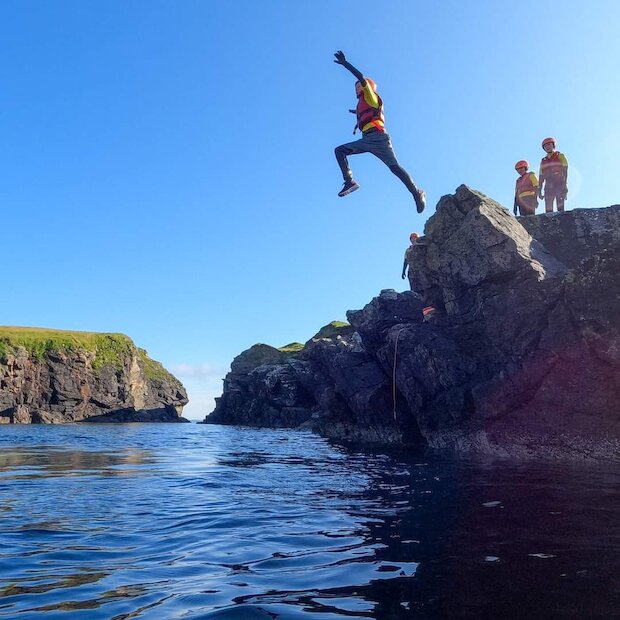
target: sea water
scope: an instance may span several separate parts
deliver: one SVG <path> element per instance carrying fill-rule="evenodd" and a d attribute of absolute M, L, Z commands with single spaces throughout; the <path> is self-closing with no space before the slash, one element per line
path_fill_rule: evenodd
<path fill-rule="evenodd" d="M 262 619 L 557 618 L 620 618 L 620 469 L 613 465 L 533 460 L 525 462 L 415 450 L 388 453 L 338 446 L 307 432 L 185 424 L 119 425 L 0 426 L 0 618 L 29 619 Z"/>

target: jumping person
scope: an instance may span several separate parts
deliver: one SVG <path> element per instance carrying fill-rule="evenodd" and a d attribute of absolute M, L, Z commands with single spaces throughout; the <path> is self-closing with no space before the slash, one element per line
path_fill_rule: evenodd
<path fill-rule="evenodd" d="M 556 144 L 555 138 L 549 137 L 542 140 L 542 147 L 546 154 L 541 161 L 539 179 L 540 183 L 539 188 L 539 197 L 545 200 L 545 209 L 547 213 L 553 212 L 553 204 L 555 199 L 558 212 L 563 212 L 568 191 L 567 185 L 568 169 L 568 163 L 565 155 L 555 150 Z"/>
<path fill-rule="evenodd" d="M 362 133 L 362 138 L 358 140 L 338 146 L 334 151 L 343 176 L 344 184 L 342 189 L 338 194 L 341 198 L 360 188 L 353 178 L 346 156 L 362 153 L 371 153 L 385 163 L 389 168 L 404 184 L 413 196 L 418 214 L 423 211 L 426 203 L 425 192 L 417 188 L 410 176 L 398 162 L 392 146 L 390 136 L 385 132 L 383 103 L 381 97 L 377 93 L 375 83 L 350 64 L 341 50 L 334 54 L 336 58 L 334 62 L 343 66 L 357 78 L 355 85 L 356 94 L 358 99 L 356 110 L 350 110 L 356 114 L 357 120 L 355 131 L 359 128 Z"/>
<path fill-rule="evenodd" d="M 521 216 L 534 215 L 538 206 L 538 202 L 537 198 L 539 182 L 534 173 L 529 171 L 529 163 L 525 160 L 521 160 L 515 164 L 515 169 L 520 175 L 516 182 L 515 191 L 514 206 L 513 210 L 516 217 L 518 211 Z"/>

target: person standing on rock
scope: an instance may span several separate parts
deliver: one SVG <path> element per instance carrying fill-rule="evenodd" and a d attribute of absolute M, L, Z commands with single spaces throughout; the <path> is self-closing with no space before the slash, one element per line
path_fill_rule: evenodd
<path fill-rule="evenodd" d="M 515 165 L 515 169 L 520 175 L 516 182 L 514 205 L 513 209 L 515 217 L 519 211 L 520 216 L 534 215 L 538 205 L 538 192 L 539 182 L 534 173 L 529 171 L 529 163 L 525 160 L 520 160 Z"/>
<path fill-rule="evenodd" d="M 356 109 L 349 111 L 356 114 L 357 119 L 354 133 L 359 129 L 362 133 L 361 139 L 338 146 L 334 151 L 343 176 L 344 184 L 338 196 L 343 197 L 357 190 L 360 186 L 353 178 L 346 158 L 351 155 L 363 153 L 371 153 L 385 163 L 389 168 L 404 184 L 412 195 L 414 199 L 418 214 L 424 210 L 426 202 L 425 192 L 417 187 L 405 169 L 398 163 L 389 134 L 385 131 L 383 101 L 377 92 L 375 82 L 364 75 L 346 60 L 345 54 L 341 51 L 334 53 L 336 58 L 334 62 L 344 67 L 357 78 L 355 85 L 356 94 L 358 101 Z"/>
<path fill-rule="evenodd" d="M 539 189 L 539 197 L 545 200 L 545 209 L 547 213 L 553 212 L 553 204 L 555 199 L 558 212 L 563 212 L 568 191 L 567 185 L 568 169 L 568 163 L 565 155 L 556 150 L 556 140 L 552 137 L 547 137 L 542 142 L 542 147 L 546 154 L 541 161 L 539 178 L 540 182 Z"/>
<path fill-rule="evenodd" d="M 415 292 L 418 287 L 416 285 L 412 268 L 413 260 L 413 249 L 419 242 L 419 235 L 413 231 L 410 236 L 410 246 L 406 249 L 404 259 L 401 278 L 405 279 L 406 272 L 409 280 L 410 290 Z"/>

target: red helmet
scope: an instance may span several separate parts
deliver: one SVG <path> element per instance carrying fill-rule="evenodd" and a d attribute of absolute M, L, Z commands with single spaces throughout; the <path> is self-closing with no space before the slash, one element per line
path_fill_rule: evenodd
<path fill-rule="evenodd" d="M 419 236 L 418 233 L 414 232 L 410 234 L 410 240 L 416 239 L 420 237 Z"/>
<path fill-rule="evenodd" d="M 524 167 L 527 169 L 529 169 L 529 162 L 525 160 L 519 160 L 515 165 L 515 170 L 519 170 L 520 168 Z"/>
<path fill-rule="evenodd" d="M 555 147 L 556 146 L 556 142 L 555 138 L 551 137 L 546 137 L 542 142 L 542 147 L 544 148 L 547 144 L 551 144 Z"/>

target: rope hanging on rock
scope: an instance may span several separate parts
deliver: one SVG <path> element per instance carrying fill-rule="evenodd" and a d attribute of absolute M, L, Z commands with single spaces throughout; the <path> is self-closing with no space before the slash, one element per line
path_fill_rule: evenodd
<path fill-rule="evenodd" d="M 392 381 L 393 403 L 393 415 L 395 422 L 397 417 L 396 408 L 396 363 L 398 344 L 399 337 L 404 328 L 401 328 L 397 333 L 395 341 L 394 355 L 393 366 Z"/>

